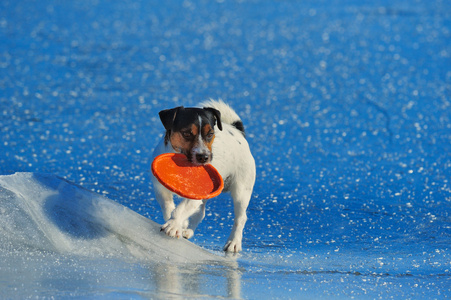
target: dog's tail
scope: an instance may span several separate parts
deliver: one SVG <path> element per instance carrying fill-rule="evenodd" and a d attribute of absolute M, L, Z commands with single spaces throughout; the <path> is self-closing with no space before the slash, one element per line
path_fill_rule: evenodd
<path fill-rule="evenodd" d="M 242 132 L 243 135 L 245 135 L 245 131 L 243 123 L 241 119 L 235 111 L 227 104 L 222 100 L 218 99 L 220 100 L 208 99 L 210 100 L 205 101 L 200 104 L 203 107 L 210 107 L 218 110 L 221 114 L 221 122 L 224 123 L 228 124 L 233 126 Z"/>

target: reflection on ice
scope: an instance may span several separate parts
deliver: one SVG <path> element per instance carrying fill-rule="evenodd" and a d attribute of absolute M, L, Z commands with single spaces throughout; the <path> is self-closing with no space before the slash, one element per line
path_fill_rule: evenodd
<path fill-rule="evenodd" d="M 88 257 L 66 254 L 43 252 L 27 252 L 23 251 L 15 253 L 0 253 L 1 266 L 0 279 L 1 285 L 0 298 L 5 299 L 15 298 L 20 299 L 31 297 L 95 296 L 134 297 L 156 298 L 161 299 L 195 297 L 215 297 L 241 299 L 241 277 L 242 271 L 236 267 L 236 262 L 175 263 L 171 262 L 129 261 L 125 259 L 101 257 Z"/>
<path fill-rule="evenodd" d="M 2 263 L 0 281 L 6 283 L 7 288 L 2 288 L 1 297 L 23 297 L 35 295 L 34 290 L 39 289 L 40 296 L 59 295 L 88 295 L 92 289 L 101 294 L 110 294 L 119 289 L 123 294 L 126 289 L 129 293 L 153 297 L 197 295 L 210 295 L 240 298 L 240 273 L 237 262 L 208 252 L 185 240 L 175 240 L 160 233 L 159 225 L 110 200 L 95 194 L 55 176 L 29 173 L 18 173 L 8 176 L 0 176 L 0 208 L 2 215 L 0 222 L 0 242 Z M 124 286 L 117 286 L 122 281 Z M 21 285 L 21 291 L 16 289 Z"/>
<path fill-rule="evenodd" d="M 239 270 L 237 262 L 232 260 L 227 262 L 217 263 L 210 262 L 210 264 L 188 264 L 180 265 L 168 263 L 156 264 L 150 264 L 150 270 L 152 275 L 156 290 L 160 296 L 169 296 L 184 299 L 189 295 L 198 296 L 203 295 L 228 297 L 233 299 L 237 299 L 241 298 L 241 271 Z"/>

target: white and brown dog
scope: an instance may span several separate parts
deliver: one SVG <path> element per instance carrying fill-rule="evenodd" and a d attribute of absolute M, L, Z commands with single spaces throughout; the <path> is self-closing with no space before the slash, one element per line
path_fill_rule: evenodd
<path fill-rule="evenodd" d="M 177 107 L 172 109 L 164 110 L 159 113 L 162 122 L 166 130 L 166 134 L 154 151 L 153 158 L 163 153 L 184 153 L 193 164 L 206 164 L 211 163 L 219 172 L 222 176 L 224 181 L 224 192 L 230 192 L 233 199 L 235 219 L 232 231 L 224 247 L 224 251 L 233 252 L 239 252 L 242 248 L 242 239 L 243 231 L 247 218 L 246 212 L 252 193 L 256 175 L 255 161 L 250 151 L 248 143 L 245 138 L 243 123 L 235 111 L 222 101 L 211 100 L 201 103 L 200 108 L 191 108 Z M 193 236 L 194 231 L 205 215 L 206 200 L 197 200 L 183 199 L 180 204 L 176 207 L 173 200 L 173 193 L 167 189 L 153 176 L 152 180 L 155 192 L 156 198 L 162 209 L 164 218 L 166 222 L 161 228 L 168 236 L 189 238 Z"/>

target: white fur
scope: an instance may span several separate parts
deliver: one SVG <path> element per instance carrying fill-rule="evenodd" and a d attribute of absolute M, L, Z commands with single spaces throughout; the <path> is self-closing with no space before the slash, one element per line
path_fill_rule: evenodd
<path fill-rule="evenodd" d="M 218 100 L 210 99 L 200 103 L 199 107 L 209 107 L 214 108 L 220 111 L 221 113 L 221 117 L 222 123 L 231 124 L 236 121 L 241 121 L 241 120 L 237 113 L 226 103 L 222 100 L 220 99 Z"/>
<path fill-rule="evenodd" d="M 212 148 L 213 158 L 211 163 L 219 172 L 225 181 L 227 190 L 231 195 L 233 199 L 235 219 L 231 233 L 224 247 L 224 251 L 233 252 L 238 252 L 242 250 L 242 239 L 243 231 L 247 218 L 246 212 L 251 196 L 255 180 L 256 172 L 255 162 L 243 133 L 230 124 L 240 119 L 234 110 L 222 101 L 210 100 L 201 104 L 201 107 L 212 107 L 221 111 L 222 131 L 215 127 L 215 138 Z M 161 228 L 168 236 L 189 238 L 193 236 L 195 229 L 205 216 L 205 206 L 208 200 L 197 200 L 183 199 L 176 208 L 173 199 L 173 193 L 160 184 L 153 175 L 152 180 L 157 200 L 161 206 L 166 223 Z M 169 143 L 165 146 L 163 138 L 154 151 L 153 157 L 169 152 L 175 152 Z"/>

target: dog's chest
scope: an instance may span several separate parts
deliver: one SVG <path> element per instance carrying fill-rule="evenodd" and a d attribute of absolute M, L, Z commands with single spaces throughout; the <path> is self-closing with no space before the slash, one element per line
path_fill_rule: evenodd
<path fill-rule="evenodd" d="M 223 192 L 227 192 L 230 191 L 230 188 L 232 184 L 232 177 L 230 176 L 226 176 L 228 177 L 223 178 L 224 183 L 224 187 Z"/>

